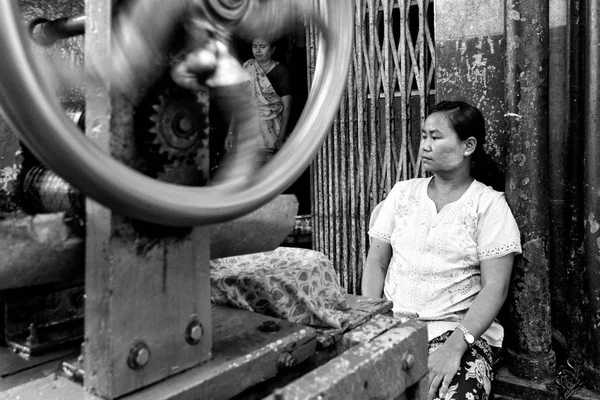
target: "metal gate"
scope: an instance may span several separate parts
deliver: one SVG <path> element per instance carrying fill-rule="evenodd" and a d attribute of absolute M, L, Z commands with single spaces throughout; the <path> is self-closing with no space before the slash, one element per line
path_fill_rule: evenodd
<path fill-rule="evenodd" d="M 331 134 L 312 165 L 311 172 L 313 248 L 326 254 L 333 262 L 343 285 L 351 293 L 359 293 L 363 265 L 368 247 L 368 224 L 371 211 L 385 196 L 397 181 L 422 175 L 418 153 L 421 125 L 426 115 L 427 108 L 434 95 L 435 53 L 433 31 L 433 0 L 354 0 L 356 8 L 354 45 L 346 93 L 342 100 Z M 307 58 L 309 86 L 314 71 L 318 33 L 313 25 L 307 28 Z"/>

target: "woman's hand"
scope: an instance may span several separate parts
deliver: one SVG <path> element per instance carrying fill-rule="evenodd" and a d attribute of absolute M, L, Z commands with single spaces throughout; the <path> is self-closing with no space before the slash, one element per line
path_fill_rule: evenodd
<path fill-rule="evenodd" d="M 449 387 L 452 380 L 458 371 L 460 366 L 461 359 L 464 352 L 463 348 L 467 345 L 456 347 L 450 337 L 441 347 L 429 355 L 428 360 L 429 379 L 430 383 L 428 398 L 430 400 L 435 398 L 439 387 L 439 398 L 443 399 Z"/>

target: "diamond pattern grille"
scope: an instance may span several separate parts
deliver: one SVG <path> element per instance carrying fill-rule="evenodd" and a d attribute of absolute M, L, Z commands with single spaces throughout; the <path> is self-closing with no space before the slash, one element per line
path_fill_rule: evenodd
<path fill-rule="evenodd" d="M 354 0 L 355 4 L 355 32 L 351 66 L 347 82 L 347 88 L 331 133 L 312 165 L 312 181 L 313 247 L 329 256 L 334 263 L 344 287 L 351 293 L 359 292 L 361 274 L 368 247 L 368 224 L 371 211 L 385 196 L 397 181 L 423 175 L 418 150 L 421 125 L 425 118 L 428 106 L 434 98 L 435 53 L 433 31 L 433 0 Z M 307 31 L 308 80 L 310 85 L 316 60 L 317 32 L 309 23 Z"/>

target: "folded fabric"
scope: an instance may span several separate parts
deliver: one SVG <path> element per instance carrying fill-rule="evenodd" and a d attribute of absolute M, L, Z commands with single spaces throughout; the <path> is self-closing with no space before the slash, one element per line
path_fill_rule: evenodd
<path fill-rule="evenodd" d="M 330 260 L 322 253 L 306 249 L 280 247 L 273 251 L 211 260 L 211 301 L 216 304 L 231 306 L 307 325 L 344 329 L 350 318 L 341 311 L 348 308 L 343 290 Z"/>

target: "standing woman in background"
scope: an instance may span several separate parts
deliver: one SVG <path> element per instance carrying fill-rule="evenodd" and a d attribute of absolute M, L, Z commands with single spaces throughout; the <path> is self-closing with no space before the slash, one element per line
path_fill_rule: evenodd
<path fill-rule="evenodd" d="M 268 160 L 282 145 L 286 137 L 292 102 L 291 90 L 288 71 L 283 65 L 272 59 L 276 48 L 269 42 L 260 38 L 255 38 L 252 43 L 252 51 L 254 58 L 247 61 L 243 64 L 244 69 L 250 74 L 250 80 L 248 84 L 251 94 L 255 100 L 259 113 L 259 121 L 260 131 L 258 147 L 264 152 L 264 162 Z"/>

